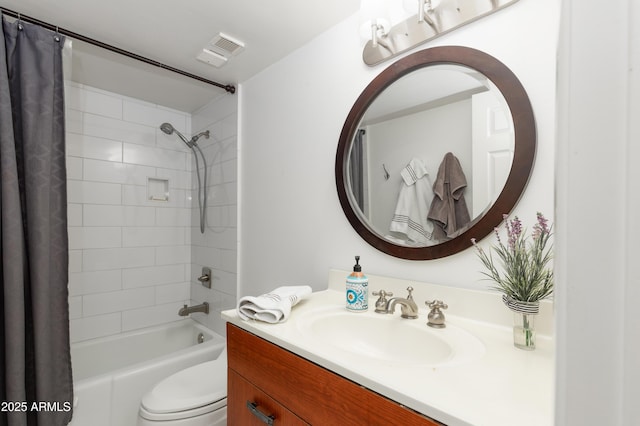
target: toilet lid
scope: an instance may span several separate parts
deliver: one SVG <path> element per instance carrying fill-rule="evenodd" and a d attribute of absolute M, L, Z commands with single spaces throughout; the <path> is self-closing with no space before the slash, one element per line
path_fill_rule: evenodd
<path fill-rule="evenodd" d="M 141 402 L 143 407 L 151 413 L 173 413 L 192 409 L 213 403 L 226 397 L 227 389 L 227 363 L 225 351 L 215 360 L 202 363 L 178 372 L 161 381 L 148 393 L 144 396 Z"/>

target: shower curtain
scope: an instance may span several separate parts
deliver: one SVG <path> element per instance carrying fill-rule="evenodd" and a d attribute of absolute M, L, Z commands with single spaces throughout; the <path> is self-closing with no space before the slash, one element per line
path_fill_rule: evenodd
<path fill-rule="evenodd" d="M 68 245 L 67 236 L 64 107 L 64 94 L 61 51 L 64 37 L 41 27 L 22 22 L 9 22 L 2 17 L 2 42 L 0 46 L 0 191 L 0 242 L 2 291 L 0 298 L 0 424 L 9 426 L 26 425 L 54 426 L 67 424 L 71 418 L 73 391 L 69 346 L 68 295 Z"/>

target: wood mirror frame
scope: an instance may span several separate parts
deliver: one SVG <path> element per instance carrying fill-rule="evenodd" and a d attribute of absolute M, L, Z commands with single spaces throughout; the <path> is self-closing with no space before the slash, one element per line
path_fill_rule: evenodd
<path fill-rule="evenodd" d="M 528 96 L 523 86 L 511 70 L 495 58 L 481 51 L 467 47 L 453 46 L 444 46 L 426 49 L 407 56 L 395 62 L 378 75 L 364 90 L 353 105 L 342 128 L 336 153 L 335 176 L 337 191 L 342 208 L 350 224 L 365 241 L 380 251 L 396 257 L 411 260 L 425 260 L 441 258 L 460 252 L 471 246 L 471 239 L 481 240 L 489 234 L 502 222 L 504 214 L 509 214 L 516 204 L 526 187 L 534 162 L 536 147 L 536 132 L 534 115 Z M 367 224 L 362 221 L 352 205 L 348 194 L 347 169 L 350 147 L 363 116 L 376 97 L 398 79 L 418 69 L 439 64 L 454 64 L 474 69 L 488 78 L 501 92 L 511 112 L 514 130 L 514 156 L 510 171 L 503 189 L 493 204 L 483 215 L 473 219 L 468 228 L 456 237 L 433 246 L 415 247 L 397 245 L 374 232 Z"/>

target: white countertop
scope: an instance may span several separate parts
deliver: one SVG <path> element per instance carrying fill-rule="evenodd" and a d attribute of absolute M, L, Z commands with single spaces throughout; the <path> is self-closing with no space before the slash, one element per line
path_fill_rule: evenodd
<path fill-rule="evenodd" d="M 234 309 L 221 313 L 224 320 L 303 357 L 391 399 L 450 426 L 515 426 L 536 426 L 553 425 L 554 377 L 553 340 L 548 336 L 538 334 L 535 351 L 524 351 L 513 347 L 512 327 L 483 321 L 478 321 L 445 312 L 447 325 L 464 329 L 479 339 L 486 349 L 482 355 L 463 364 L 438 366 L 416 365 L 409 366 L 393 363 L 360 362 L 310 338 L 302 337 L 295 319 L 304 318 L 305 314 L 326 307 L 342 308 L 345 304 L 345 295 L 330 278 L 330 289 L 314 293 L 294 307 L 288 320 L 278 324 L 270 324 L 257 321 L 242 321 Z M 416 320 L 401 319 L 397 311 L 393 320 L 426 322 L 428 310 L 420 308 L 420 318 Z M 369 305 L 372 312 L 375 299 L 370 296 Z M 373 284 L 370 276 L 370 290 L 380 289 Z M 422 299 L 416 298 L 419 306 L 424 306 Z M 393 289 L 395 295 L 404 294 Z M 385 282 L 385 291 L 391 284 Z M 445 297 L 448 290 L 441 289 Z M 460 293 L 460 288 L 452 291 Z"/>

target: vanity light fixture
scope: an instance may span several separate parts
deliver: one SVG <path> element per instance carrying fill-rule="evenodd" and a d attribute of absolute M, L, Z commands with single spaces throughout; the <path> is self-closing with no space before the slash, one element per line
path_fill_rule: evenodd
<path fill-rule="evenodd" d="M 386 37 L 391 27 L 391 24 L 387 8 L 387 2 L 384 0 L 362 0 L 360 8 L 361 20 L 360 30 L 362 38 L 370 39 L 373 47 L 377 47 L 379 38 Z"/>
<path fill-rule="evenodd" d="M 489 15 L 518 1 L 519 0 L 411 0 L 361 0 L 361 14 L 366 18 L 361 28 L 367 23 L 367 41 L 363 53 L 363 60 L 368 66 L 373 66 L 453 30 Z M 405 10 L 405 18 L 394 24 L 392 14 L 399 8 Z M 388 29 L 384 24 L 385 22 L 392 22 Z M 406 17 L 408 11 L 412 16 Z"/>

